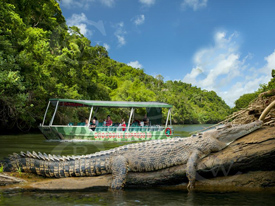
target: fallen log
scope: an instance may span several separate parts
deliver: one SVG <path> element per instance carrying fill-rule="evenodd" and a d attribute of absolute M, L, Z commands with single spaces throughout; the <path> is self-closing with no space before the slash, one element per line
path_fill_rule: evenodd
<path fill-rule="evenodd" d="M 223 150 L 212 154 L 204 158 L 198 163 L 197 170 L 197 183 L 201 180 L 224 176 L 224 177 L 246 173 L 252 171 L 275 171 L 275 131 L 274 127 L 265 127 L 248 135 L 236 141 Z M 177 166 L 154 172 L 146 173 L 129 173 L 127 180 L 127 185 L 140 185 L 138 184 L 147 185 L 172 184 L 178 184 L 183 182 L 187 182 L 185 166 Z M 275 183 L 275 175 L 271 182 Z"/>

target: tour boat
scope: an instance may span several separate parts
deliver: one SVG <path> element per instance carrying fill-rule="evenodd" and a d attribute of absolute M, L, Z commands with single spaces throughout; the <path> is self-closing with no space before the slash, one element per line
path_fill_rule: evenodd
<path fill-rule="evenodd" d="M 80 140 L 103 141 L 115 141 L 119 142 L 124 141 L 144 141 L 173 138 L 173 131 L 171 117 L 171 110 L 172 106 L 166 103 L 156 102 L 140 102 L 118 101 L 102 101 L 84 100 L 62 99 L 50 99 L 42 122 L 39 127 L 40 130 L 47 140 Z M 123 128 L 119 123 L 115 123 L 111 126 L 104 126 L 103 120 L 99 120 L 95 128 L 90 128 L 93 117 L 96 116 L 98 109 L 103 108 L 119 108 L 126 109 L 130 114 L 127 122 Z M 60 115 L 62 111 L 61 110 L 72 111 L 71 107 L 82 108 L 87 108 L 89 115 L 87 118 L 88 124 L 81 122 L 66 122 L 58 123 L 55 120 L 57 113 Z M 147 117 L 149 121 L 144 122 L 140 120 L 139 124 L 134 124 L 135 109 L 139 109 L 140 108 L 146 108 Z M 166 121 L 164 125 L 161 124 L 162 120 L 162 109 L 166 107 L 167 113 Z M 50 116 L 49 107 L 52 107 L 52 116 Z M 50 120 L 46 124 L 46 119 Z"/>

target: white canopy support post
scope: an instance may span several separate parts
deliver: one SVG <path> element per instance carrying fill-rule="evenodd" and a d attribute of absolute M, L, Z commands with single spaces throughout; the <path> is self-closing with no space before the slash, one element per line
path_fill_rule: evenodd
<path fill-rule="evenodd" d="M 55 110 L 51 120 L 49 126 L 52 126 L 52 124 L 54 120 L 58 107 L 59 103 L 59 101 L 57 101 Z"/>
<path fill-rule="evenodd" d="M 128 126 L 127 131 L 129 131 L 130 123 L 131 123 L 131 119 L 133 115 L 134 111 L 134 108 L 131 108 L 130 116 L 128 122 Z"/>
<path fill-rule="evenodd" d="M 171 111 L 171 107 L 168 111 L 166 122 L 165 127 L 169 126 L 168 125 L 169 116 Z"/>
<path fill-rule="evenodd" d="M 91 118 L 93 111 L 93 107 L 92 105 L 90 112 L 90 113 L 88 121 L 90 125 Z M 89 125 L 88 124 L 88 126 L 89 126 Z"/>
<path fill-rule="evenodd" d="M 170 126 L 172 126 L 172 120 L 171 115 L 172 117 L 172 112 L 170 110 Z M 170 109 L 171 109 L 171 108 L 170 107 Z"/>
<path fill-rule="evenodd" d="M 50 103 L 50 101 L 49 101 L 45 112 L 42 124 L 43 127 L 44 125 L 44 124 L 46 116 Z"/>

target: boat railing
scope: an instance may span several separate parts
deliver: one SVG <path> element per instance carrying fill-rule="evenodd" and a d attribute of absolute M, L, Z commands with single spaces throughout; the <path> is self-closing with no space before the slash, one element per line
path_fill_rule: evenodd
<path fill-rule="evenodd" d="M 98 132 L 104 132 L 102 131 L 110 132 L 114 132 L 118 131 L 125 132 L 127 131 L 132 132 L 140 132 L 157 131 L 161 131 L 165 129 L 165 127 L 159 125 L 156 125 L 152 126 L 130 126 L 129 129 L 127 127 L 125 128 L 118 126 L 100 126 L 95 128 L 95 131 Z"/>
<path fill-rule="evenodd" d="M 119 131 L 123 132 L 127 131 L 132 132 L 140 132 L 157 131 L 163 131 L 165 128 L 165 126 L 157 125 L 145 126 L 141 126 L 133 125 L 135 126 L 130 126 L 128 130 L 128 127 L 124 128 L 120 126 L 97 126 L 94 131 L 99 132 L 99 131 L 102 132 L 106 131 L 111 132 Z M 85 124 L 82 124 L 80 123 L 76 125 L 69 123 L 69 124 L 65 126 L 74 127 L 86 127 Z M 63 127 L 66 125 L 54 125 L 52 126 L 59 127 Z"/>

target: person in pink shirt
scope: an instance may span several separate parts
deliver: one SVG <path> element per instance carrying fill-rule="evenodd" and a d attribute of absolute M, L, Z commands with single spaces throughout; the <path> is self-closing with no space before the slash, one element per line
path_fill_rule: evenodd
<path fill-rule="evenodd" d="M 112 126 L 113 123 L 111 119 L 110 115 L 107 116 L 106 126 Z"/>

